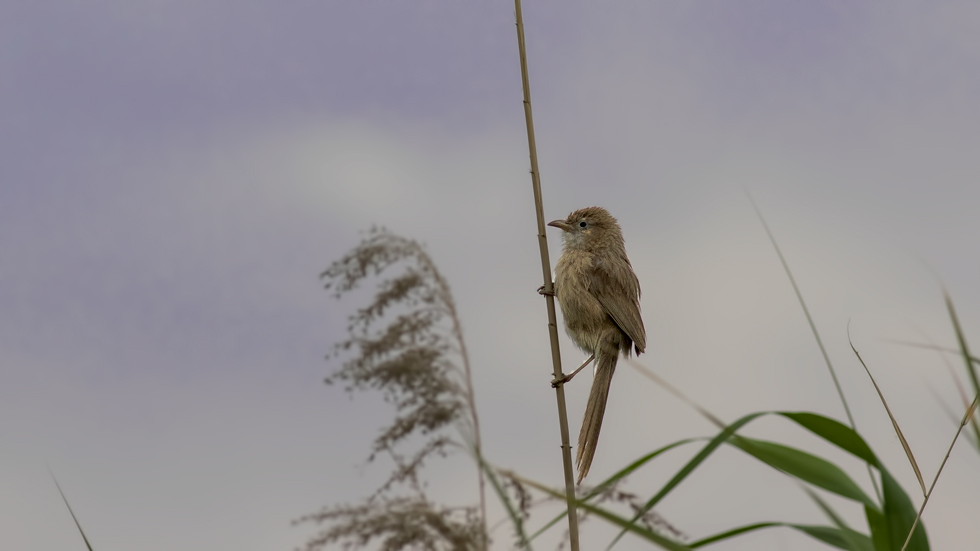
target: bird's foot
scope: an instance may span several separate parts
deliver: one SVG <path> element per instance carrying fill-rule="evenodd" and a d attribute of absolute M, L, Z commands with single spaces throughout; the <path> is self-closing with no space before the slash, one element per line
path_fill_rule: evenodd
<path fill-rule="evenodd" d="M 577 372 L 567 375 L 563 374 L 559 377 L 554 378 L 551 383 L 552 388 L 557 388 L 563 385 L 571 380 Z"/>
<path fill-rule="evenodd" d="M 555 292 L 553 291 L 554 290 L 550 291 L 545 290 L 545 286 L 543 285 L 537 289 L 538 293 L 544 296 L 555 296 Z"/>
<path fill-rule="evenodd" d="M 562 385 L 572 380 L 573 377 L 581 371 L 590 363 L 594 360 L 595 357 L 593 353 L 588 359 L 587 358 L 583 364 L 570 374 L 566 375 L 563 374 L 553 379 L 552 384 L 552 388 L 557 388 Z"/>

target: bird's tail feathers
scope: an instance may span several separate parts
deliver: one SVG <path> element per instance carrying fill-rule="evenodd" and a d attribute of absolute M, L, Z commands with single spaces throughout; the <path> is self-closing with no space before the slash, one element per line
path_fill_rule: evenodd
<path fill-rule="evenodd" d="M 576 460 L 579 484 L 587 476 L 593 460 L 597 445 L 611 383 L 618 358 L 618 354 L 601 354 L 597 362 L 594 377 L 587 404 L 578 442 L 578 447 Z"/>

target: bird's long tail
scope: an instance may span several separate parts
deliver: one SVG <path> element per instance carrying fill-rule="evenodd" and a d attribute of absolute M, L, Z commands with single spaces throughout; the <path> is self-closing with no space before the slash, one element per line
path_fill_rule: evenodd
<path fill-rule="evenodd" d="M 597 366 L 587 404 L 578 442 L 576 461 L 578 473 L 577 483 L 581 483 L 588 473 L 592 463 L 596 449 L 610 387 L 618 358 L 618 349 L 611 352 L 607 351 L 598 351 L 597 356 Z"/>

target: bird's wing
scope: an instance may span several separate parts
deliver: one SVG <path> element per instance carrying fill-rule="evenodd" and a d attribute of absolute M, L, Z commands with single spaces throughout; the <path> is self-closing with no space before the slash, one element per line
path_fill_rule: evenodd
<path fill-rule="evenodd" d="M 617 258 L 617 262 L 594 262 L 589 289 L 613 320 L 630 338 L 635 344 L 639 352 L 645 351 L 645 330 L 639 309 L 640 286 L 626 256 Z M 597 284 L 602 281 L 607 284 Z"/>

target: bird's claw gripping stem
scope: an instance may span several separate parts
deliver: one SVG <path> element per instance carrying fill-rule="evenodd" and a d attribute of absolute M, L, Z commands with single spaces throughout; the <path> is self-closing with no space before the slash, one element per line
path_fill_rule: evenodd
<path fill-rule="evenodd" d="M 551 383 L 552 388 L 557 388 L 562 385 L 571 380 L 572 376 L 570 375 L 566 375 L 562 374 L 561 377 L 557 377 L 552 380 Z"/>
<path fill-rule="evenodd" d="M 562 385 L 568 382 L 577 374 L 590 363 L 594 360 L 595 357 L 593 353 L 588 359 L 587 358 L 583 364 L 570 374 L 566 375 L 563 374 L 559 377 L 554 378 L 551 383 L 552 388 L 557 388 Z"/>

